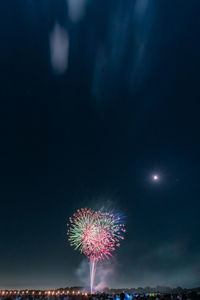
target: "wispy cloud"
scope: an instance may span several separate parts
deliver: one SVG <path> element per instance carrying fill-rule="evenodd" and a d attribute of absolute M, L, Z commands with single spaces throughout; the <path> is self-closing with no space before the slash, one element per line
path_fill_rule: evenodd
<path fill-rule="evenodd" d="M 50 35 L 50 45 L 51 63 L 53 68 L 56 73 L 61 74 L 66 71 L 68 64 L 69 44 L 69 39 L 68 34 L 66 29 L 62 27 L 57 23 L 56 23 L 53 30 Z"/>
<path fill-rule="evenodd" d="M 87 0 L 67 0 L 67 2 L 69 10 L 69 15 L 72 21 L 75 22 L 80 21 L 83 17 L 85 13 L 86 3 L 87 5 Z"/>

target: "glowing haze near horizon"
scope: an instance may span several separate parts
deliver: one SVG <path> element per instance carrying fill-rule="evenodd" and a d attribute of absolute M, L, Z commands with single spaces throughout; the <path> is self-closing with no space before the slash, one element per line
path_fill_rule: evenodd
<path fill-rule="evenodd" d="M 191 287 L 200 285 L 200 254 L 199 217 L 200 203 L 199 178 L 200 160 L 199 124 L 200 94 L 199 88 L 200 50 L 199 34 L 200 22 L 199 15 L 200 3 L 196 1 L 181 1 L 113 0 L 23 0 L 19 1 L 7 0 L 0 3 L 1 42 L 0 55 L 1 70 L 0 109 L 1 140 L 0 151 L 1 244 L 0 251 L 0 288 L 52 288 L 83 285 L 82 278 L 88 276 L 82 256 L 70 248 L 66 241 L 66 219 L 79 207 L 91 207 L 96 210 L 103 206 L 107 208 L 114 207 L 124 212 L 128 221 L 128 232 L 125 240 L 112 259 L 101 271 L 106 281 L 101 284 L 113 287 L 129 287 L 162 285 Z M 159 180 L 152 179 L 154 175 L 159 176 Z"/>

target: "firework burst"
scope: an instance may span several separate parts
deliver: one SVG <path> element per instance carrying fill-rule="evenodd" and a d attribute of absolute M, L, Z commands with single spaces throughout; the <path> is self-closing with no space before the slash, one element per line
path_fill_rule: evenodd
<path fill-rule="evenodd" d="M 100 211 L 102 210 L 95 211 L 91 209 L 83 208 L 73 214 L 73 217 L 70 217 L 68 227 L 67 233 L 70 244 L 74 248 L 87 256 L 90 260 L 91 293 L 93 289 L 94 278 L 96 266 L 96 262 L 104 259 L 108 259 L 112 254 L 115 249 L 120 246 L 120 241 L 124 239 L 124 233 L 126 232 L 125 225 L 123 222 L 123 216 L 119 213 L 115 213 L 111 211 Z"/>
<path fill-rule="evenodd" d="M 67 233 L 69 237 L 69 241 L 71 246 L 78 250 L 89 258 L 97 261 L 110 258 L 108 257 L 113 255 L 111 254 L 115 249 L 120 246 L 120 241 L 124 239 L 124 234 L 126 230 L 121 215 L 118 213 L 99 211 L 95 211 L 86 208 L 82 208 L 75 213 L 69 220 L 68 229 Z"/>

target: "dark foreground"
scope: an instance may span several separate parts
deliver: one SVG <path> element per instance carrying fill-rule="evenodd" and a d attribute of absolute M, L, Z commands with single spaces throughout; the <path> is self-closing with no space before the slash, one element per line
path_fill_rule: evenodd
<path fill-rule="evenodd" d="M 124 292 L 119 294 L 112 294 L 100 293 L 91 295 L 85 292 L 67 292 L 45 291 L 47 292 L 41 291 L 30 291 L 32 292 L 26 291 L 0 291 L 0 300 L 107 300 L 105 299 L 112 300 L 169 300 L 200 300 L 200 293 L 192 291 L 192 292 L 173 294 L 156 293 L 136 294 L 128 293 Z"/>

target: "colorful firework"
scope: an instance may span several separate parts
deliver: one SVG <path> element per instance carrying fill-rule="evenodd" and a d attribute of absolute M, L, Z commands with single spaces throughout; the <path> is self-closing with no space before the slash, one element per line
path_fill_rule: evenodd
<path fill-rule="evenodd" d="M 120 241 L 124 239 L 124 233 L 126 232 L 125 225 L 123 222 L 123 217 L 118 213 L 103 211 L 93 211 L 92 209 L 82 208 L 72 215 L 74 216 L 69 219 L 68 229 L 67 233 L 69 237 L 69 241 L 71 246 L 72 246 L 77 250 L 86 255 L 90 260 L 91 287 L 91 292 L 93 287 L 96 266 L 96 262 L 104 259 L 108 259 L 112 254 L 115 249 L 120 246 Z"/>
<path fill-rule="evenodd" d="M 108 259 L 112 254 L 115 249 L 120 246 L 120 240 L 124 239 L 124 234 L 126 231 L 121 215 L 118 213 L 98 211 L 94 211 L 90 209 L 85 208 L 85 209 L 78 210 L 69 220 L 70 222 L 69 226 L 67 233 L 69 237 L 70 245 L 84 254 L 89 258 L 97 261 L 101 260 L 105 258 Z"/>

